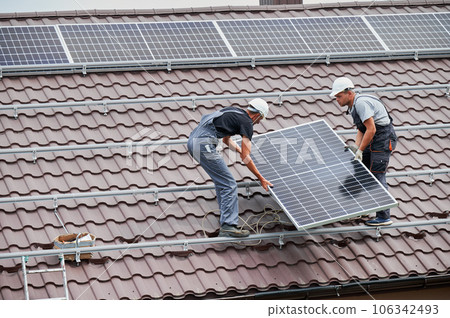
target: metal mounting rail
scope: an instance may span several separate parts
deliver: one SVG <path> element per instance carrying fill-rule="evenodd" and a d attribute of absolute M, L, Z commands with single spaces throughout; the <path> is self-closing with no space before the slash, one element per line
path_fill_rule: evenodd
<path fill-rule="evenodd" d="M 33 202 L 46 201 L 53 201 L 57 206 L 56 202 L 60 200 L 91 198 L 134 195 L 132 196 L 150 194 L 154 195 L 156 205 L 158 202 L 158 195 L 164 193 L 186 192 L 191 191 L 197 191 L 214 190 L 216 186 L 212 185 L 195 185 L 187 186 L 167 187 L 125 190 L 109 191 L 87 192 L 76 193 L 58 194 L 51 195 L 29 196 L 16 197 L 0 198 L 0 204 L 5 203 Z M 248 182 L 241 182 L 237 183 L 238 188 L 247 188 L 260 186 L 259 182 L 253 181 Z"/>
<path fill-rule="evenodd" d="M 224 100 L 262 98 L 276 98 L 275 104 L 281 105 L 284 97 L 308 96 L 321 95 L 329 95 L 332 90 L 320 90 L 296 91 L 257 93 L 237 94 L 188 96 L 170 97 L 130 99 L 107 100 L 71 102 L 49 103 L 19 104 L 5 105 L 0 106 L 0 111 L 10 110 L 14 110 L 14 117 L 18 118 L 19 110 L 32 109 L 52 108 L 77 107 L 100 106 L 104 114 L 107 115 L 109 106 L 120 105 L 159 103 L 165 103 L 174 102 L 179 103 L 184 102 L 188 102 L 195 111 L 197 101 L 201 101 Z M 362 93 L 379 92 L 390 92 L 420 90 L 446 90 L 447 96 L 450 96 L 450 83 L 445 84 L 424 85 L 406 86 L 380 87 L 358 88 L 355 90 Z"/>
<path fill-rule="evenodd" d="M 215 190 L 214 185 L 193 185 L 191 186 L 166 187 L 156 188 L 138 189 L 109 191 L 87 192 L 48 195 L 32 196 L 21 196 L 0 198 L 0 204 L 27 202 L 54 201 L 53 202 L 55 209 L 58 207 L 57 200 L 79 199 L 90 198 L 111 197 L 133 195 L 133 196 L 150 194 L 154 196 L 155 205 L 157 205 L 159 200 L 159 195 L 163 193 L 169 193 L 195 191 Z M 434 183 L 434 176 L 440 174 L 450 174 L 450 168 L 445 169 L 424 170 L 414 171 L 410 171 L 387 173 L 386 177 L 407 177 L 423 175 L 430 176 L 430 183 Z M 259 182 L 253 181 L 248 182 L 238 182 L 238 188 L 246 188 L 247 192 L 248 199 L 250 195 L 250 187 L 260 187 Z"/>
<path fill-rule="evenodd" d="M 377 237 L 381 236 L 381 232 L 400 228 L 442 225 L 450 224 L 450 218 L 445 219 L 429 220 L 423 221 L 394 223 L 388 226 L 373 227 L 367 226 L 357 226 L 311 229 L 303 231 L 292 231 L 269 233 L 257 234 L 242 238 L 219 237 L 211 238 L 201 238 L 180 240 L 160 241 L 153 241 L 140 243 L 108 245 L 78 248 L 68 248 L 63 250 L 65 256 L 80 253 L 87 253 L 150 248 L 171 247 L 178 246 L 183 247 L 184 250 L 188 250 L 189 246 L 198 245 L 210 244 L 233 243 L 255 241 L 273 239 L 277 239 L 281 248 L 284 244 L 284 239 L 304 236 L 325 235 L 343 234 L 351 232 L 363 232 L 376 231 Z M 47 250 L 25 251 L 9 253 L 0 253 L 0 259 L 10 259 L 26 257 L 36 257 L 61 255 L 62 249 L 53 250 Z"/>
<path fill-rule="evenodd" d="M 330 53 L 281 55 L 261 56 L 227 57 L 215 58 L 189 59 L 155 60 L 145 60 L 121 62 L 65 63 L 58 64 L 36 65 L 0 66 L 0 79 L 6 76 L 27 76 L 61 74 L 79 74 L 84 76 L 89 73 L 98 72 L 151 71 L 164 70 L 168 72 L 177 69 L 233 67 L 253 67 L 267 65 L 294 64 L 315 64 L 324 63 L 328 65 L 332 63 L 351 62 L 365 62 L 397 60 L 416 60 L 432 58 L 448 58 L 450 55 L 450 49 L 446 48 L 440 49 L 421 49 L 377 51 Z"/>
<path fill-rule="evenodd" d="M 165 139 L 161 140 L 148 140 L 133 142 L 104 143 L 65 146 L 36 147 L 22 148 L 0 149 L 0 155 L 13 154 L 30 153 L 34 154 L 48 152 L 73 151 L 113 149 L 120 148 L 131 148 L 129 149 L 137 148 L 157 146 L 183 145 L 187 144 L 187 139 Z"/>
<path fill-rule="evenodd" d="M 409 177 L 421 175 L 426 175 L 445 174 L 450 174 L 450 168 L 446 168 L 442 169 L 435 169 L 416 171 L 403 171 L 387 173 L 386 177 Z"/>
<path fill-rule="evenodd" d="M 447 124 L 441 124 L 421 125 L 400 126 L 398 126 L 394 127 L 395 131 L 397 132 L 401 132 L 419 130 L 424 130 L 445 129 L 450 129 L 450 123 L 445 123 Z M 340 135 L 355 134 L 356 134 L 357 130 L 355 129 L 348 129 L 344 130 L 335 130 L 336 134 Z"/>
<path fill-rule="evenodd" d="M 133 149 L 141 149 L 144 147 L 169 146 L 174 145 L 184 145 L 187 143 L 187 139 L 165 139 L 161 140 L 132 141 L 113 143 L 105 143 L 89 144 L 65 146 L 36 147 L 20 148 L 0 149 L 0 155 L 17 154 L 29 153 L 33 155 L 34 162 L 37 158 L 35 154 L 40 153 L 50 152 L 71 151 L 96 150 L 124 148 L 129 149 L 128 154 L 131 157 Z M 450 123 L 446 124 L 417 125 L 407 126 L 401 126 L 395 127 L 395 131 L 399 132 L 404 131 L 423 130 L 446 129 L 450 129 Z M 356 130 L 353 129 L 349 130 L 335 130 L 338 135 L 356 134 Z"/>

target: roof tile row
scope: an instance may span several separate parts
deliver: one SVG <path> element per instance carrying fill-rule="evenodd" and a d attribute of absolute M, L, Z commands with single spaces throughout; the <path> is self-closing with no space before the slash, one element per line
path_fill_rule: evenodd
<path fill-rule="evenodd" d="M 447 225 L 385 230 L 378 241 L 373 231 L 302 237 L 286 240 L 281 250 L 277 240 L 266 240 L 255 246 L 212 244 L 192 246 L 186 251 L 181 248 L 158 248 L 94 253 L 92 260 L 83 260 L 80 267 L 68 263 L 69 292 L 72 299 L 208 298 L 262 291 L 419 275 L 449 273 L 450 231 Z M 5 105 L 53 102 L 130 99 L 169 96 L 237 94 L 263 92 L 329 89 L 334 77 L 347 75 L 362 87 L 447 84 L 450 73 L 450 62 L 447 58 L 359 63 L 263 66 L 252 69 L 246 67 L 147 72 L 109 73 L 3 78 L 0 82 L 1 103 Z M 143 156 L 135 153 L 129 160 L 125 149 L 38 153 L 34 164 L 32 154 L 0 155 L 0 197 L 23 196 L 169 186 L 210 183 L 209 177 L 189 158 L 184 145 L 157 148 Z M 143 139 L 186 138 L 203 114 L 228 105 L 241 106 L 246 102 L 241 99 L 198 102 L 195 112 L 189 102 L 172 102 L 109 106 L 107 116 L 103 115 L 103 105 L 19 111 L 18 119 L 13 119 L 13 111 L 1 111 L 0 116 L 0 148 L 59 146 L 91 143 L 118 142 Z M 217 234 L 218 214 L 214 191 L 159 194 L 157 206 L 153 193 L 148 195 L 58 200 L 57 212 L 70 232 L 87 231 L 97 236 L 97 245 L 196 238 Z M 25 14 L 20 17 L 0 15 L 0 25 L 6 25 L 183 20 L 257 18 L 436 12 L 450 9 L 446 1 L 377 3 L 368 8 L 355 3 L 326 6 L 303 6 L 262 8 L 210 8 L 173 12 L 95 12 L 98 16 L 90 17 L 83 12 Z M 54 213 L 54 201 L 0 204 L 0 253 L 47 249 L 55 237 L 65 232 Z M 449 175 L 435 175 L 431 188 L 429 177 L 389 178 L 390 192 L 401 204 L 391 212 L 394 222 L 410 222 L 448 217 Z M 351 121 L 327 95 L 284 97 L 282 107 L 274 105 L 268 120 L 255 128 L 258 134 L 324 118 L 336 130 L 353 128 Z M 390 171 L 437 169 L 447 168 L 450 161 L 449 135 L 447 130 L 399 132 L 399 145 L 392 158 Z M 450 116 L 448 98 L 444 89 L 379 93 L 390 109 L 396 126 L 424 124 L 448 123 Z M 262 189 L 252 188 L 249 200 L 245 189 L 240 190 L 240 216 L 253 222 L 266 212 L 279 209 L 277 205 Z M 20 272 L 20 259 L 0 261 L 0 299 L 23 299 L 23 284 Z M 63 293 L 59 275 L 29 277 L 31 298 L 56 297 Z M 268 226 L 273 214 L 266 214 L 258 228 L 264 232 L 292 230 L 292 226 Z M 229 162 L 237 181 L 251 181 L 250 174 L 242 164 Z M 29 259 L 30 268 L 44 268 L 58 264 L 56 257 Z M 365 218 L 335 223 L 327 227 L 362 225 Z M 275 211 L 277 216 L 289 223 L 284 213 Z M 355 137 L 346 135 L 342 139 L 351 141 Z"/>

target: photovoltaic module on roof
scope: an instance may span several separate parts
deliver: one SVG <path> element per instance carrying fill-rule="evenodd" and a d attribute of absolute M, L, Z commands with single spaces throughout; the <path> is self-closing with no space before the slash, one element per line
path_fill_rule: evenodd
<path fill-rule="evenodd" d="M 199 21 L 195 22 L 176 22 L 154 23 L 144 23 L 137 25 L 156 60 L 165 59 L 183 59 L 206 58 L 231 57 L 232 55 L 224 41 L 215 26 L 211 21 Z"/>
<path fill-rule="evenodd" d="M 344 148 L 345 144 L 324 120 L 317 121 L 253 137 L 252 157 L 260 173 L 275 186 L 269 190 L 272 195 L 299 230 L 315 227 L 397 206 L 396 201 L 360 161 L 355 161 L 353 153 Z"/>
<path fill-rule="evenodd" d="M 69 60 L 66 54 L 62 43 L 58 36 L 55 26 L 22 26 L 20 27 L 0 27 L 0 65 L 29 65 L 52 64 L 68 63 Z"/>
<path fill-rule="evenodd" d="M 237 56 L 252 56 L 290 54 L 299 54 L 312 53 L 292 23 L 290 19 L 270 19 L 264 20 L 256 19 L 254 20 L 226 20 L 217 22 L 220 28 L 233 49 Z"/>
<path fill-rule="evenodd" d="M 75 63 L 94 62 L 131 61 L 151 60 L 153 58 L 151 53 L 139 30 L 135 24 L 81 24 L 79 25 L 60 25 L 61 34 Z"/>
<path fill-rule="evenodd" d="M 49 64 L 98 63 L 115 63 L 130 62 L 139 63 L 143 61 L 202 60 L 226 59 L 234 57 L 283 57 L 330 54 L 379 52 L 410 50 L 433 50 L 450 49 L 450 18 L 448 13 L 424 13 L 422 14 L 406 14 L 316 17 L 261 19 L 234 19 L 211 21 L 183 21 L 77 24 L 63 24 L 47 26 L 10 26 L 0 27 L 0 66 L 11 66 Z"/>
<path fill-rule="evenodd" d="M 367 20 L 382 40 L 390 50 L 422 49 L 437 48 L 450 48 L 450 34 L 436 17 L 440 15 L 424 14 L 402 14 L 400 15 L 388 15 L 366 16 Z"/>
<path fill-rule="evenodd" d="M 384 50 L 383 46 L 365 23 L 361 17 L 323 17 L 319 18 L 304 18 L 290 19 L 313 53 L 338 52 L 354 52 L 375 51 Z"/>

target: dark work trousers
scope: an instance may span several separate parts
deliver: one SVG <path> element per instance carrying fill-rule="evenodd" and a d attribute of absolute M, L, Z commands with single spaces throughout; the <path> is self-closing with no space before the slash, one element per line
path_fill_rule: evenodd
<path fill-rule="evenodd" d="M 222 156 L 216 149 L 219 141 L 217 137 L 217 132 L 213 120 L 221 116 L 223 112 L 216 111 L 214 113 L 202 116 L 200 123 L 191 133 L 188 140 L 188 150 L 192 157 L 198 162 L 211 178 L 215 185 L 216 195 L 220 211 L 220 225 L 226 224 L 231 225 L 237 225 L 239 220 L 238 211 L 238 190 L 236 181 L 226 164 Z"/>
<path fill-rule="evenodd" d="M 392 152 L 395 148 L 397 143 L 397 138 L 392 123 L 392 119 L 389 115 L 390 124 L 386 126 L 382 126 L 376 125 L 376 132 L 369 146 L 365 150 L 364 149 L 362 163 L 370 170 L 374 176 L 387 190 L 388 186 L 386 179 L 386 173 L 388 166 L 390 157 Z M 366 128 L 355 109 L 351 114 L 354 122 L 358 129 L 365 134 Z M 390 209 L 379 211 L 376 214 L 377 217 L 384 219 L 390 218 Z M 378 98 L 368 95 L 364 95 L 377 100 L 382 103 Z M 354 103 L 354 106 L 357 102 L 357 98 Z"/>
<path fill-rule="evenodd" d="M 391 154 L 391 151 L 370 151 L 370 146 L 365 149 L 363 153 L 363 157 L 362 161 L 365 166 L 369 169 L 377 180 L 388 190 L 388 185 L 386 179 L 386 172 Z M 385 210 L 379 211 L 376 214 L 377 217 L 384 219 L 390 218 L 390 208 Z"/>

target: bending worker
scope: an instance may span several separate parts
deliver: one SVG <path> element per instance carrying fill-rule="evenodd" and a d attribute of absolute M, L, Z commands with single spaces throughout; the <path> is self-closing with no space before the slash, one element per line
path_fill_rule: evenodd
<path fill-rule="evenodd" d="M 188 150 L 191 155 L 199 163 L 212 179 L 215 185 L 217 199 L 220 211 L 220 236 L 244 237 L 250 234 L 248 230 L 240 229 L 237 226 L 239 218 L 238 215 L 238 194 L 236 181 L 227 166 L 223 158 L 216 150 L 220 137 L 227 146 L 239 153 L 241 158 L 248 168 L 259 180 L 263 188 L 267 191 L 272 184 L 262 176 L 259 172 L 250 156 L 251 148 L 251 141 L 253 133 L 253 125 L 258 123 L 268 115 L 268 104 L 260 98 L 251 100 L 247 110 L 234 107 L 227 107 L 211 114 L 202 116 L 200 123 L 191 133 L 188 140 Z M 234 135 L 241 135 L 242 139 L 241 148 L 230 137 Z"/>
<path fill-rule="evenodd" d="M 374 96 L 369 95 L 357 94 L 354 91 L 354 85 L 351 80 L 345 77 L 340 77 L 335 80 L 332 87 L 331 97 L 335 97 L 337 102 L 341 107 L 348 106 L 347 114 L 350 113 L 357 128 L 357 133 L 355 142 L 357 149 L 355 149 L 355 160 L 360 160 L 372 173 L 387 190 L 388 186 L 386 180 L 386 172 L 391 154 L 397 143 L 397 138 L 392 123 L 392 119 L 389 115 L 384 105 L 380 99 Z M 390 209 L 377 212 L 376 217 L 366 222 L 366 225 L 375 226 L 388 225 L 392 224 L 390 217 Z"/>

